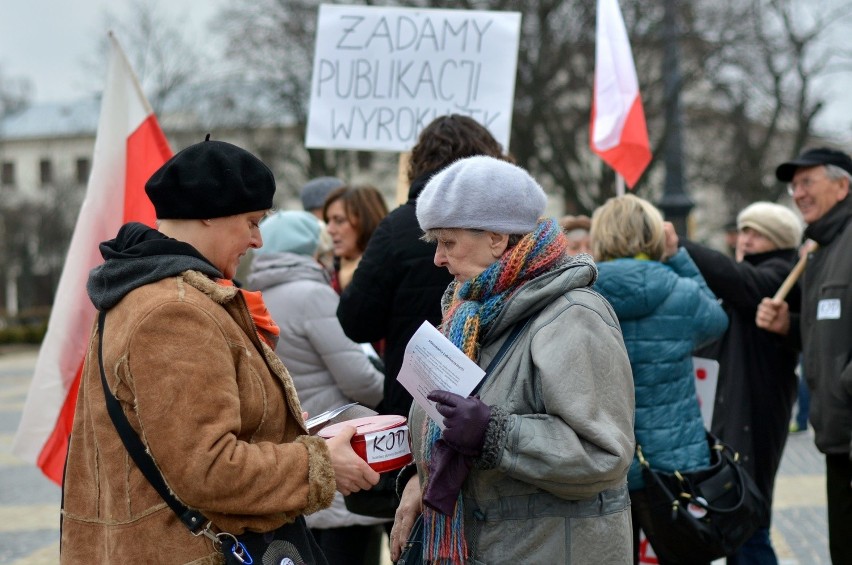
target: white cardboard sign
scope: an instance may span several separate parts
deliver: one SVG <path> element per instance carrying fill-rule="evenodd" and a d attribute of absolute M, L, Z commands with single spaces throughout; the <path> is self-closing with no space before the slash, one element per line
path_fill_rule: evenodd
<path fill-rule="evenodd" d="M 486 127 L 504 148 L 508 148 L 510 132 L 521 18 L 518 12 L 402 8 L 322 4 L 319 9 L 306 141 L 307 147 L 402 152 L 412 149 L 421 130 L 437 117 L 452 113 L 468 115 Z"/>

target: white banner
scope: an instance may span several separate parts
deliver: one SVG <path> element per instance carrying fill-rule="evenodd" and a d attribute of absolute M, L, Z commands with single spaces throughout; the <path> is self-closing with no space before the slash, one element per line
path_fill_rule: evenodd
<path fill-rule="evenodd" d="M 509 143 L 521 17 L 517 12 L 472 11 L 334 5 L 322 4 L 319 9 L 316 43 L 306 141 L 308 147 L 402 152 L 412 149 L 421 130 L 438 116 L 454 113 L 470 116 L 487 128 L 506 150 Z"/>
<path fill-rule="evenodd" d="M 698 357 L 692 357 L 694 370 L 696 391 L 703 420 L 706 429 L 710 430 L 713 416 L 719 371 L 719 365 L 718 361 L 710 359 Z"/>

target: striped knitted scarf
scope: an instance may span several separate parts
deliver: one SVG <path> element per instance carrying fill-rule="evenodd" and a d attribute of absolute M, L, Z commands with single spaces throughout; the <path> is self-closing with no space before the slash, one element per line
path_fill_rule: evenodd
<path fill-rule="evenodd" d="M 523 237 L 520 242 L 476 277 L 457 285 L 451 302 L 445 313 L 440 330 L 474 362 L 479 358 L 480 336 L 484 336 L 510 297 L 525 283 L 564 264 L 568 259 L 565 253 L 567 241 L 557 222 L 551 219 L 540 222 L 535 231 Z M 431 563 L 448 564 L 463 563 L 469 555 L 463 529 L 464 510 L 460 492 L 453 516 L 447 516 L 424 505 L 424 560 Z M 441 429 L 427 417 L 423 427 L 425 470 L 427 474 L 433 444 L 441 437 Z"/>

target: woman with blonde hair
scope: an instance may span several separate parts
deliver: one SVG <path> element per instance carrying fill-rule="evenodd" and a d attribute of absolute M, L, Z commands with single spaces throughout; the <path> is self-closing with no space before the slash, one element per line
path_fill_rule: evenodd
<path fill-rule="evenodd" d="M 592 248 L 599 272 L 596 288 L 612 304 L 621 326 L 633 373 L 636 409 L 634 427 L 636 442 L 653 468 L 667 471 L 695 469 L 709 465 L 709 449 L 694 385 L 692 350 L 720 336 L 727 328 L 727 317 L 686 251 L 678 248 L 678 238 L 671 223 L 664 222 L 661 214 L 652 204 L 631 194 L 610 199 L 592 215 Z M 638 460 L 635 456 L 628 474 L 634 533 L 634 561 L 638 561 L 638 530 L 643 529 L 653 545 L 654 532 L 647 518 L 648 504 Z M 654 547 L 659 556 L 666 548 Z"/>

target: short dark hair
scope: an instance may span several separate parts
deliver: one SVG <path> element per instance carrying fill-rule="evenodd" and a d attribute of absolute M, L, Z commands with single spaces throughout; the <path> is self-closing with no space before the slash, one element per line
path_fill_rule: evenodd
<path fill-rule="evenodd" d="M 358 235 L 356 244 L 360 252 L 364 251 L 370 238 L 381 220 L 389 213 L 382 194 L 375 187 L 368 185 L 355 186 L 345 185 L 328 194 L 323 206 L 323 219 L 328 223 L 328 209 L 331 204 L 339 199 L 342 203 L 347 217 Z"/>
<path fill-rule="evenodd" d="M 430 171 L 437 171 L 462 158 L 478 155 L 484 155 L 507 160 L 502 147 L 485 127 L 469 117 L 457 114 L 452 114 L 436 118 L 421 131 L 417 143 L 412 150 L 409 164 L 408 177 L 410 182 Z"/>

